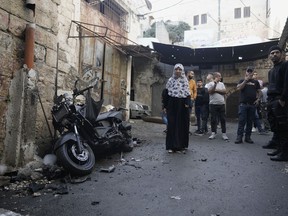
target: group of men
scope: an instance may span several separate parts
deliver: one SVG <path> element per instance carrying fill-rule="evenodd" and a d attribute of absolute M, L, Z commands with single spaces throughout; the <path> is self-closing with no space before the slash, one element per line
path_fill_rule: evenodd
<path fill-rule="evenodd" d="M 261 91 L 263 83 L 259 83 L 255 76 L 254 68 L 250 66 L 246 69 L 244 77 L 237 83 L 237 88 L 240 92 L 238 116 L 238 126 L 235 144 L 239 144 L 243 143 L 243 137 L 245 143 L 254 143 L 251 137 L 253 123 L 257 124 L 257 107 L 261 107 L 259 103 L 265 104 L 263 112 L 267 113 L 269 124 L 266 123 L 265 128 L 269 128 L 273 133 L 273 139 L 266 145 L 263 148 L 276 150 L 267 153 L 273 161 L 288 161 L 288 85 L 288 65 L 283 56 L 283 50 L 277 46 L 272 46 L 269 51 L 269 59 L 273 62 L 273 67 L 268 73 L 268 88 L 266 87 L 265 91 Z M 223 140 L 229 140 L 226 134 L 225 107 L 225 101 L 226 89 L 221 77 L 221 73 L 217 72 L 212 74 L 208 74 L 205 87 L 201 79 L 194 81 L 194 71 L 188 71 L 187 76 L 190 85 L 191 99 L 195 106 L 195 113 L 197 121 L 197 129 L 194 135 L 202 135 L 208 132 L 207 124 L 209 113 L 211 121 L 211 134 L 208 139 L 215 139 L 217 132 L 217 126 L 219 122 L 221 126 L 222 136 Z M 259 134 L 267 132 L 258 127 Z"/>
<path fill-rule="evenodd" d="M 229 140 L 226 134 L 225 105 L 225 99 L 226 89 L 224 83 L 222 82 L 222 78 L 221 73 L 215 71 L 215 73 L 207 75 L 206 80 L 206 84 L 207 85 L 203 86 L 203 82 L 201 79 L 197 79 L 197 84 L 196 82 L 197 88 L 196 93 L 191 93 L 192 94 L 197 96 L 194 99 L 191 94 L 191 99 L 194 100 L 196 120 L 197 120 L 197 130 L 195 131 L 195 135 L 202 136 L 208 132 L 208 126 L 207 126 L 209 115 L 210 113 L 211 127 L 211 134 L 208 139 L 215 139 L 217 134 L 217 127 L 220 122 L 220 126 L 221 124 L 222 138 L 225 140 Z M 189 79 L 189 84 L 193 85 L 194 80 Z M 190 91 L 192 92 L 194 88 L 190 88 Z"/>

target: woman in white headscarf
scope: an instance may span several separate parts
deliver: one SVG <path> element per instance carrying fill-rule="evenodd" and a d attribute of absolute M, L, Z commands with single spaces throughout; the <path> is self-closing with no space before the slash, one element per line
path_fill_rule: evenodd
<path fill-rule="evenodd" d="M 177 151 L 184 151 L 188 148 L 189 138 L 189 106 L 188 106 L 190 99 L 189 84 L 187 79 L 185 75 L 184 68 L 182 64 L 176 64 L 174 67 L 173 73 L 166 84 L 167 94 L 163 102 L 163 106 L 167 114 L 168 124 L 166 138 L 166 149 L 170 153 Z"/>

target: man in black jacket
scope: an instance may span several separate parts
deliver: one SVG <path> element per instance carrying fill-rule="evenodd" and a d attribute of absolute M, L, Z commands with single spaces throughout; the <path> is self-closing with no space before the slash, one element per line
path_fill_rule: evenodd
<path fill-rule="evenodd" d="M 269 83 L 267 95 L 268 95 L 268 105 L 267 109 L 268 113 L 268 119 L 270 124 L 271 130 L 277 138 L 277 150 L 269 155 L 276 155 L 269 158 L 274 161 L 288 161 L 288 107 L 288 62 L 284 61 L 283 52 L 281 48 L 277 46 L 272 46 L 269 50 L 269 57 L 273 64 L 273 68 L 269 71 L 268 76 Z"/>

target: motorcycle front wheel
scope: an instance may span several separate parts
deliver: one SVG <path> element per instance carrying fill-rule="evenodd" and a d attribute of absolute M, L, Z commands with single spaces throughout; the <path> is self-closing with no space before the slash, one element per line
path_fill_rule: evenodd
<path fill-rule="evenodd" d="M 57 159 L 66 171 L 70 173 L 72 175 L 81 176 L 90 174 L 93 170 L 95 163 L 95 157 L 93 152 L 89 145 L 85 144 L 84 146 L 83 144 L 83 151 L 80 153 L 77 152 L 76 142 L 70 140 L 59 147 L 55 153 L 57 157 Z"/>

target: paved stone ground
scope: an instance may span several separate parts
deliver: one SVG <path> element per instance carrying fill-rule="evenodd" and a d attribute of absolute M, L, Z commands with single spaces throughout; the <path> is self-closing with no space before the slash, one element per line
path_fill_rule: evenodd
<path fill-rule="evenodd" d="M 230 139 L 229 143 L 223 140 L 219 134 L 214 140 L 208 140 L 208 134 L 202 137 L 190 136 L 189 148 L 186 154 L 175 153 L 169 155 L 165 150 L 165 136 L 163 132 L 165 125 L 137 120 L 132 120 L 133 136 L 141 140 L 131 153 L 116 154 L 106 158 L 97 160 L 95 171 L 90 175 L 88 180 L 80 184 L 68 184 L 69 194 L 59 195 L 40 191 L 40 195 L 36 197 L 30 196 L 20 197 L 0 190 L 0 208 L 8 209 L 26 215 L 46 216 L 59 215 L 136 216 L 150 215 L 165 216 L 179 215 L 184 216 L 247 216 L 284 216 L 288 215 L 287 205 L 288 201 L 287 191 L 288 185 L 288 162 L 272 162 L 266 154 L 267 150 L 260 148 L 271 138 L 271 134 L 265 135 L 253 134 L 252 138 L 256 144 L 245 144 L 238 145 L 234 144 L 237 124 L 233 122 L 227 122 L 227 134 Z M 115 165 L 115 171 L 110 173 L 101 172 L 101 168 L 107 168 Z M 192 126 L 190 131 L 194 132 L 196 128 Z"/>

